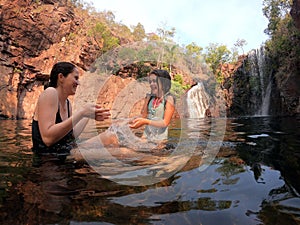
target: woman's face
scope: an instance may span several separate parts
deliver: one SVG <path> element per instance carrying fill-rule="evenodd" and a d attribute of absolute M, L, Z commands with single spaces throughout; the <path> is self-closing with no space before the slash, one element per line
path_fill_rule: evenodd
<path fill-rule="evenodd" d="M 74 95 L 76 91 L 77 87 L 79 84 L 79 72 L 77 68 L 75 68 L 72 73 L 68 74 L 68 76 L 66 77 L 64 77 L 64 83 L 63 81 L 64 90 L 70 95 Z"/>
<path fill-rule="evenodd" d="M 156 78 L 158 77 L 154 74 L 150 74 L 149 77 L 149 82 L 151 90 L 151 94 L 153 94 L 157 96 L 158 97 L 160 97 L 162 95 L 162 91 L 161 86 L 159 79 Z"/>

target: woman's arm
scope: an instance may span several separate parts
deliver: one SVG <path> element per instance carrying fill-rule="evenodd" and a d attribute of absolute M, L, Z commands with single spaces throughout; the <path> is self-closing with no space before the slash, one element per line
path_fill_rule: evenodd
<path fill-rule="evenodd" d="M 84 118 L 80 120 L 73 128 L 73 133 L 75 138 L 79 137 L 79 136 L 82 132 L 86 126 L 89 120 L 89 118 Z"/>
<path fill-rule="evenodd" d="M 77 138 L 82 132 L 86 126 L 90 118 L 87 117 L 82 119 L 74 126 L 73 130 L 75 138 Z M 104 121 L 104 120 L 109 118 L 110 114 L 108 109 L 102 109 L 97 105 L 96 104 L 96 108 L 99 108 L 95 114 L 95 120 L 100 121 Z"/>
<path fill-rule="evenodd" d="M 48 88 L 40 95 L 37 105 L 37 111 L 39 124 L 39 128 L 43 142 L 48 146 L 50 146 L 54 144 L 64 137 L 67 133 L 73 129 L 73 125 L 77 125 L 79 121 L 85 117 L 89 118 L 94 116 L 98 114 L 104 110 L 101 108 L 91 104 L 80 110 L 67 119 L 59 123 L 55 123 L 56 118 L 56 114 L 58 110 L 58 106 L 59 102 L 57 93 L 56 89 L 52 88 Z"/>
<path fill-rule="evenodd" d="M 164 117 L 162 120 L 151 120 L 144 118 L 138 118 L 132 121 L 132 122 L 130 125 L 131 128 L 138 128 L 144 125 L 149 125 L 157 127 L 167 127 L 169 124 L 171 120 L 175 110 L 174 103 L 174 98 L 171 96 L 167 96 L 166 100 L 166 104 L 165 108 Z"/>

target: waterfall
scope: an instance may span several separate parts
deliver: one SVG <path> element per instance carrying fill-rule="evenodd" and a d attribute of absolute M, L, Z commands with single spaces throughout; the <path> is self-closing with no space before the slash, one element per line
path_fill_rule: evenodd
<path fill-rule="evenodd" d="M 261 48 L 256 50 L 252 50 L 249 54 L 248 59 L 250 67 L 251 65 L 250 74 L 250 83 L 253 102 L 255 103 L 254 110 L 254 116 L 265 116 L 269 115 L 269 111 L 271 96 L 272 87 L 271 72 L 268 66 L 267 60 L 264 51 L 263 45 Z"/>
<path fill-rule="evenodd" d="M 186 102 L 187 102 L 188 117 L 191 118 L 204 118 L 206 110 L 209 108 L 209 96 L 205 90 L 203 83 L 199 82 L 188 91 L 187 96 Z"/>
<path fill-rule="evenodd" d="M 267 71 L 266 70 L 266 60 L 263 47 L 259 52 L 258 61 L 259 74 L 260 78 L 261 96 L 261 104 L 260 108 L 257 113 L 257 115 L 264 116 L 270 115 L 269 114 L 269 110 L 271 95 L 271 88 L 272 86 L 270 73 Z"/>
<path fill-rule="evenodd" d="M 269 82 L 265 92 L 262 96 L 262 103 L 260 108 L 257 114 L 257 115 L 264 116 L 265 116 L 269 115 L 269 110 L 271 95 L 271 90 L 272 84 L 270 80 Z"/>
<path fill-rule="evenodd" d="M 261 98 L 261 103 L 256 115 L 262 116 L 266 116 L 269 115 L 269 109 L 271 97 L 271 87 L 272 87 L 270 71 L 267 70 L 266 56 L 265 56 L 263 47 L 261 47 L 257 52 L 258 67 L 259 75 Z"/>

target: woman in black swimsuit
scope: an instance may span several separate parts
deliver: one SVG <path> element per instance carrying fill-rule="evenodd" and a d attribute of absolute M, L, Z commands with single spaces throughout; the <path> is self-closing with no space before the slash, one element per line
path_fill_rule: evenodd
<path fill-rule="evenodd" d="M 110 115 L 107 109 L 102 109 L 99 105 L 93 104 L 88 104 L 84 107 L 72 115 L 72 109 L 68 99 L 69 95 L 74 95 L 79 84 L 79 71 L 74 64 L 67 62 L 58 62 L 53 67 L 50 74 L 50 78 L 49 87 L 42 92 L 38 100 L 33 117 L 32 128 L 33 151 L 38 154 L 68 154 L 72 148 L 75 139 L 82 131 L 90 118 L 94 118 L 99 121 L 107 119 Z"/>

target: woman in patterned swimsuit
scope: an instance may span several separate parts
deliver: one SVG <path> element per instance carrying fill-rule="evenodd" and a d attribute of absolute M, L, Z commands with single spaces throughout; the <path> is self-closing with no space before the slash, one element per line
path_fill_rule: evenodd
<path fill-rule="evenodd" d="M 128 137 L 128 133 L 130 132 L 128 128 L 132 128 L 135 129 L 146 125 L 143 137 L 147 138 L 150 142 L 160 142 L 167 139 L 168 135 L 168 125 L 169 125 L 175 110 L 175 101 L 174 97 L 170 94 L 171 82 L 171 77 L 167 71 L 158 69 L 155 69 L 150 72 L 148 77 L 151 91 L 151 93 L 147 94 L 143 108 L 142 107 L 141 117 L 136 118 L 129 122 L 129 127 L 127 123 L 121 127 L 118 125 L 112 125 L 107 131 L 102 133 L 99 135 L 103 145 L 107 146 L 112 144 L 117 145 L 128 147 L 135 146 L 139 146 L 140 141 L 136 136 L 132 135 Z"/>

